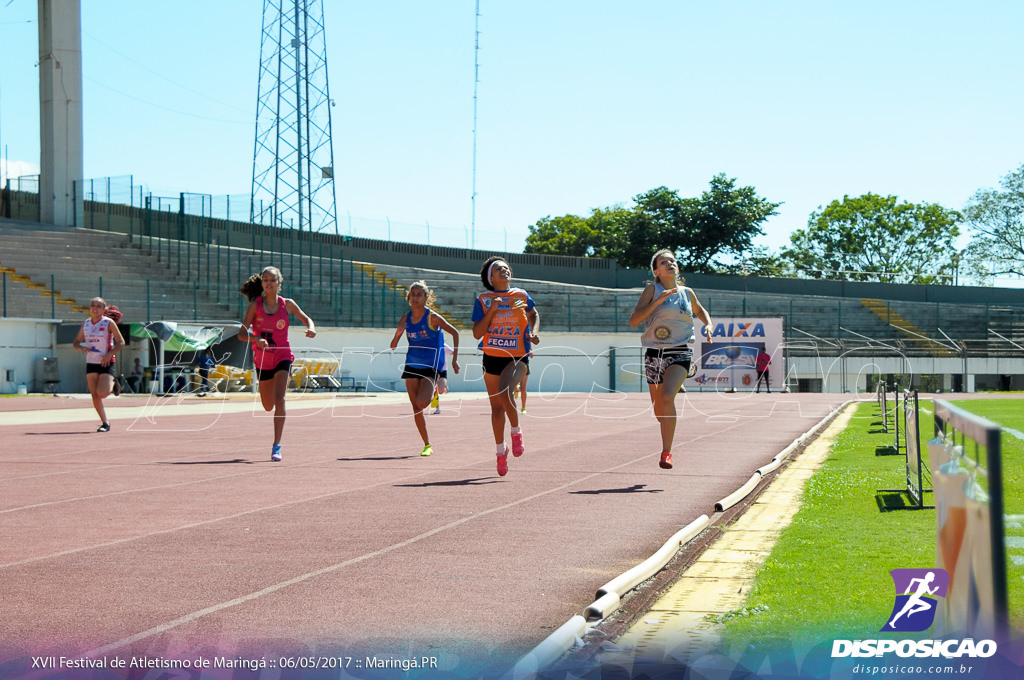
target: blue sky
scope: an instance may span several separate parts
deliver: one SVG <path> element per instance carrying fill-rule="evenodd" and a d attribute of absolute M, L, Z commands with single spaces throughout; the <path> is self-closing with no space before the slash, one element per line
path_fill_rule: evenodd
<path fill-rule="evenodd" d="M 663 184 L 685 196 L 698 196 L 718 172 L 783 205 L 757 243 L 778 249 L 819 205 L 870 192 L 960 209 L 969 197 L 1024 163 L 1022 87 L 1024 3 L 1013 1 L 719 1 L 481 0 L 476 219 L 477 246 L 520 249 L 529 225 L 546 215 L 587 214 L 593 208 L 630 203 L 633 196 Z M 472 215 L 474 0 L 325 0 L 337 192 L 342 232 L 350 215 L 357 229 L 392 221 L 396 238 L 426 240 L 399 227 L 430 224 L 431 243 L 465 246 Z M 156 193 L 249 194 L 251 182 L 262 2 L 235 0 L 160 2 L 82 0 L 86 177 L 134 175 L 135 182 Z M 39 165 L 36 1 L 0 0 L 0 153 L 14 173 Z"/>

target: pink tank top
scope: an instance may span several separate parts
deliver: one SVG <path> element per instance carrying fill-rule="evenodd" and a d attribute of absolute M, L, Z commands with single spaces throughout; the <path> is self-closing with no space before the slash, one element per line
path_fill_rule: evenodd
<path fill-rule="evenodd" d="M 287 308 L 287 299 L 279 296 L 277 312 L 269 315 L 264 308 L 264 301 L 262 297 L 257 300 L 256 311 L 252 326 L 253 333 L 257 336 L 266 339 L 269 345 L 268 350 L 260 349 L 253 343 L 254 365 L 260 369 L 271 369 L 277 366 L 281 361 L 293 361 L 294 357 L 288 339 L 289 320 Z"/>

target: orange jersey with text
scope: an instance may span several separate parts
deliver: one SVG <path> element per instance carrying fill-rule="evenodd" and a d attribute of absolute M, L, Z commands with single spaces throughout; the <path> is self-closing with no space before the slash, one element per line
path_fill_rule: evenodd
<path fill-rule="evenodd" d="M 512 357 L 520 357 L 529 354 L 529 344 L 526 337 L 529 324 L 527 313 L 535 308 L 535 303 L 525 290 L 518 288 L 512 288 L 506 291 L 490 291 L 479 294 L 475 302 L 472 318 L 474 322 L 481 320 L 492 305 L 497 305 L 498 309 L 482 339 L 481 347 L 484 354 L 493 356 Z"/>

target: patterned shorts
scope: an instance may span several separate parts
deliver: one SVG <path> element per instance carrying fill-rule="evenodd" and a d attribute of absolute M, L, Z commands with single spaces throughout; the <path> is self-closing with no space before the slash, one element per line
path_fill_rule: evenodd
<path fill-rule="evenodd" d="M 661 384 L 666 370 L 670 366 L 676 364 L 682 365 L 685 371 L 689 369 L 692 359 L 692 350 L 688 348 L 671 347 L 662 349 L 648 348 L 645 353 L 644 361 L 646 380 L 648 384 L 656 385 Z"/>

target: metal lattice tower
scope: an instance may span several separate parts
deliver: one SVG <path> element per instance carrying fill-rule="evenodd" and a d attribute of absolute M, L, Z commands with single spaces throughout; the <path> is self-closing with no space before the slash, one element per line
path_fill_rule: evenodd
<path fill-rule="evenodd" d="M 254 222 L 303 231 L 337 233 L 336 203 L 331 125 L 332 101 L 329 97 L 323 4 L 322 0 L 264 0 L 253 169 L 252 197 L 250 219 Z"/>

